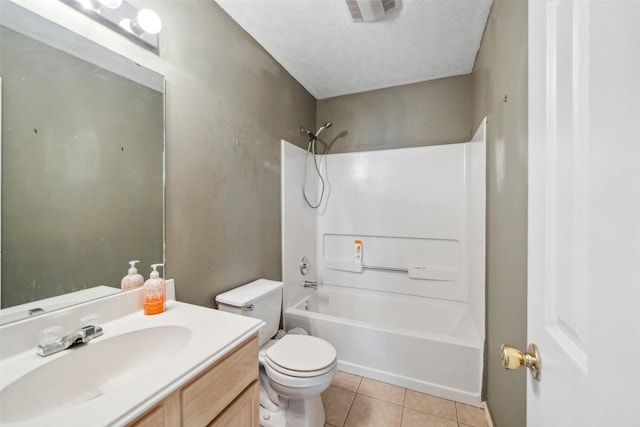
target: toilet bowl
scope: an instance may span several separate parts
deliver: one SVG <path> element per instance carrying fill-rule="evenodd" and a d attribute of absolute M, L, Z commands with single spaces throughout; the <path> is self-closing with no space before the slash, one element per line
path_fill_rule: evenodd
<path fill-rule="evenodd" d="M 270 339 L 276 334 L 279 323 L 282 304 L 282 283 L 261 279 L 219 295 L 216 299 L 218 309 L 259 318 L 266 322 L 259 332 L 260 350 L 258 360 L 260 367 L 260 419 L 260 424 L 264 427 L 323 427 L 325 422 L 325 414 L 320 394 L 330 386 L 337 369 L 337 355 L 334 347 L 325 340 L 307 335 L 289 334 L 278 340 Z"/>
<path fill-rule="evenodd" d="M 334 378 L 337 367 L 336 350 L 327 342 L 317 337 L 301 335 L 287 335 L 260 352 L 259 360 L 268 379 L 269 385 L 278 397 L 278 409 L 270 408 L 263 404 L 261 411 L 261 422 L 263 427 L 282 426 L 298 426 L 302 427 L 323 426 L 325 421 L 325 416 L 320 394 L 328 388 Z M 285 419 L 284 424 L 277 424 L 275 420 Z M 278 414 L 283 408 L 287 408 L 282 414 Z"/>

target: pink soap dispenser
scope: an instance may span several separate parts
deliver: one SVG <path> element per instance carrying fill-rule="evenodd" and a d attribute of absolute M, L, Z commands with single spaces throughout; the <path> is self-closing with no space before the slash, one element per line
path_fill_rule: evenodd
<path fill-rule="evenodd" d="M 131 267 L 128 271 L 128 275 L 123 278 L 121 282 L 121 290 L 124 291 L 132 289 L 143 286 L 144 282 L 144 278 L 141 274 L 140 275 L 135 267 L 136 263 L 140 262 L 139 260 L 129 261 Z"/>

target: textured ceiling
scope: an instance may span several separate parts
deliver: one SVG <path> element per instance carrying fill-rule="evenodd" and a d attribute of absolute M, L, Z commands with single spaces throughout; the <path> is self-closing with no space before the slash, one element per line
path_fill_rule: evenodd
<path fill-rule="evenodd" d="M 378 22 L 353 23 L 344 0 L 215 0 L 219 5 L 246 31 L 259 43 L 299 82 L 315 97 L 319 99 L 471 73 L 491 5 L 491 0 L 401 0 L 400 7 Z"/>

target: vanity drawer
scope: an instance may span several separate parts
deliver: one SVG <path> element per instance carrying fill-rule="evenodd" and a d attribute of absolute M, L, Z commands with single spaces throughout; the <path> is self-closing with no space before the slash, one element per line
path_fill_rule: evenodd
<path fill-rule="evenodd" d="M 256 380 L 230 405 L 207 427 L 259 427 L 259 381 Z"/>
<path fill-rule="evenodd" d="M 254 381 L 258 378 L 258 338 L 257 334 L 239 348 L 207 370 L 181 390 L 182 410 L 183 427 L 206 426 L 231 403 Z"/>

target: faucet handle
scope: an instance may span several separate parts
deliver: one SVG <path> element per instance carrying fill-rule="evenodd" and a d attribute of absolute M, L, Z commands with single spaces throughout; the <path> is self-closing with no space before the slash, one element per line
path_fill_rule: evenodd
<path fill-rule="evenodd" d="M 80 322 L 82 327 L 87 326 L 100 326 L 101 324 L 101 319 L 99 314 L 93 313 L 94 314 L 89 314 L 84 316 L 80 318 Z"/>
<path fill-rule="evenodd" d="M 60 340 L 64 333 L 64 328 L 61 326 L 52 326 L 44 329 L 40 331 L 38 336 L 39 340 L 39 346 L 45 347 L 54 343 Z"/>
<path fill-rule="evenodd" d="M 306 288 L 311 288 L 316 289 L 318 285 L 318 283 L 317 281 L 313 281 L 305 280 L 303 286 Z"/>
<path fill-rule="evenodd" d="M 103 335 L 102 327 L 95 325 L 87 325 L 80 328 L 81 334 L 81 340 L 84 344 L 94 338 L 96 338 Z"/>

